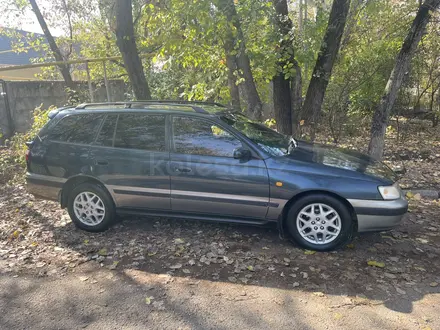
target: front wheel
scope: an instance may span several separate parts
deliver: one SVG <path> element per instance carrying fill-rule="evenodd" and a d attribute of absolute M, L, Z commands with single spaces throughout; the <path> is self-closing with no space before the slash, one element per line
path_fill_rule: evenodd
<path fill-rule="evenodd" d="M 286 225 L 289 233 L 291 237 L 296 243 L 305 248 L 318 251 L 328 251 L 336 249 L 347 243 L 352 239 L 354 227 L 353 220 L 347 207 L 339 200 L 331 196 L 320 194 L 315 194 L 303 197 L 294 203 L 287 214 Z"/>
<path fill-rule="evenodd" d="M 67 205 L 69 214 L 74 224 L 81 229 L 92 232 L 98 232 L 106 230 L 114 221 L 115 217 L 115 208 L 112 200 L 108 193 L 99 185 L 88 183 L 84 183 L 77 186 L 70 192 Z"/>

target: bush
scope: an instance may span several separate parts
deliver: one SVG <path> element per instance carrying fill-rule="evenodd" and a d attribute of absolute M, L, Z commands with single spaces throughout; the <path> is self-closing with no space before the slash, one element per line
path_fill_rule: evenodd
<path fill-rule="evenodd" d="M 11 140 L 11 145 L 13 152 L 17 157 L 17 158 L 22 165 L 25 166 L 25 154 L 27 149 L 26 142 L 32 141 L 41 129 L 47 122 L 49 120 L 48 115 L 50 111 L 55 109 L 55 107 L 51 106 L 47 109 L 41 109 L 42 105 L 41 105 L 35 109 L 33 113 L 33 120 L 32 124 L 31 129 L 24 133 L 18 133 L 13 136 Z"/>
<path fill-rule="evenodd" d="M 5 148 L 0 150 L 0 183 L 5 183 L 12 180 L 15 181 L 22 181 L 24 177 L 26 163 L 25 160 L 25 154 L 27 149 L 26 142 L 32 141 L 41 129 L 48 121 L 48 113 L 56 107 L 52 106 L 47 109 L 44 109 L 40 106 L 33 111 L 33 122 L 30 130 L 25 133 L 18 133 L 13 136 L 10 141 L 10 148 Z"/>

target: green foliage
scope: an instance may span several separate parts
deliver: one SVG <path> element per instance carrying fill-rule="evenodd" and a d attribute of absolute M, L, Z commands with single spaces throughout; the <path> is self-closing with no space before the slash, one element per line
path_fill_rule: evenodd
<path fill-rule="evenodd" d="M 47 122 L 49 120 L 48 115 L 50 111 L 55 109 L 54 105 L 46 109 L 42 109 L 42 104 L 33 111 L 33 119 L 31 129 L 24 133 L 18 133 L 14 135 L 11 139 L 11 146 L 12 150 L 17 162 L 20 163 L 24 168 L 25 164 L 25 154 L 27 149 L 26 142 L 32 141 L 36 137 L 38 133 Z"/>
<path fill-rule="evenodd" d="M 41 106 L 35 109 L 33 113 L 33 121 L 31 129 L 25 133 L 16 133 L 7 144 L 10 144 L 10 148 L 4 148 L 0 149 L 0 183 L 12 182 L 13 183 L 18 182 L 22 183 L 24 179 L 25 167 L 26 166 L 25 159 L 25 154 L 27 149 L 26 142 L 33 140 L 41 129 L 48 121 L 48 113 L 55 108 L 50 106 L 48 109 L 42 109 Z"/>
<path fill-rule="evenodd" d="M 228 71 L 224 47 L 228 30 L 237 36 L 236 32 L 219 9 L 217 0 L 160 0 L 147 1 L 133 0 L 133 11 L 136 41 L 153 97 L 159 99 L 178 99 L 216 101 L 229 104 L 230 98 L 227 82 Z M 356 123 L 363 121 L 368 127 L 368 121 L 380 99 L 400 48 L 419 4 L 418 0 L 399 1 L 391 0 L 352 0 L 350 12 L 339 55 L 330 80 L 323 106 L 323 123 L 331 129 L 333 141 L 337 141 L 342 135 L 356 133 Z M 288 37 L 279 35 L 276 28 L 274 2 L 264 0 L 234 0 L 242 28 L 253 75 L 260 97 L 264 103 L 272 103 L 270 83 L 276 72 L 283 72 L 287 80 L 293 75 L 293 63 L 288 63 L 282 68 L 278 66 L 278 61 L 289 57 L 280 50 L 281 38 L 294 45 L 295 57 L 302 71 L 304 97 L 327 25 L 332 0 L 307 1 L 308 5 L 300 8 L 298 0 L 288 1 L 293 29 Z M 43 13 L 51 28 L 65 32 L 57 41 L 66 59 L 120 56 L 116 43 L 113 4 L 111 0 L 49 0 L 41 4 Z M 430 24 L 409 72 L 394 110 L 395 114 L 428 109 L 440 116 L 440 32 L 438 24 Z M 29 47 L 43 53 L 48 51 L 48 45 L 41 37 L 28 40 L 17 38 L 14 47 L 16 51 L 27 51 Z M 109 79 L 123 79 L 129 82 L 122 60 L 107 61 L 107 74 Z M 14 0 L 5 0 L 6 6 L 16 18 L 7 22 L 20 22 L 20 16 L 29 6 L 28 1 Z M 91 79 L 97 84 L 102 84 L 104 73 L 102 63 L 89 63 Z M 87 80 L 84 64 L 71 65 L 72 74 L 76 80 Z M 61 79 L 57 68 L 44 68 L 39 78 L 50 79 Z M 36 58 L 35 62 L 51 61 L 50 51 L 48 56 Z M 72 103 L 85 100 L 86 96 L 72 96 Z M 299 20 L 300 11 L 306 19 L 300 28 Z M 236 44 L 234 52 L 238 53 L 239 49 Z M 438 21 L 438 12 L 433 21 Z M 244 82 L 239 77 L 238 84 Z"/>

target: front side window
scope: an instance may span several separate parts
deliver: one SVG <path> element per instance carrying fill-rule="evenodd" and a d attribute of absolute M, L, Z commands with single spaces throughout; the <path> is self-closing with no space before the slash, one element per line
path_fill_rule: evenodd
<path fill-rule="evenodd" d="M 94 140 L 98 129 L 103 119 L 104 115 L 100 114 L 82 114 L 76 115 L 69 115 L 63 118 L 48 132 L 47 137 L 49 140 L 66 142 L 84 144 L 91 144 Z"/>
<path fill-rule="evenodd" d="M 243 146 L 239 140 L 229 133 L 213 123 L 198 118 L 182 117 L 173 117 L 173 128 L 174 148 L 177 153 L 200 155 L 226 157 L 233 157 L 233 152 L 235 148 Z"/>
<path fill-rule="evenodd" d="M 126 114 L 120 114 L 118 119 L 114 143 L 114 147 L 119 148 L 134 149 L 154 151 L 158 151 L 161 152 L 166 150 L 165 133 L 165 116 L 159 115 L 136 113 L 128 113 Z"/>

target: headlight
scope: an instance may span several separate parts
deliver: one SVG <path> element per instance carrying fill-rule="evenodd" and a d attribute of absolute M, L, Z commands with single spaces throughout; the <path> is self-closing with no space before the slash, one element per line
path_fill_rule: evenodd
<path fill-rule="evenodd" d="M 396 182 L 394 185 L 390 186 L 379 186 L 378 189 L 380 193 L 384 200 L 393 200 L 398 199 L 401 197 L 402 193 L 400 188 L 398 184 Z"/>

